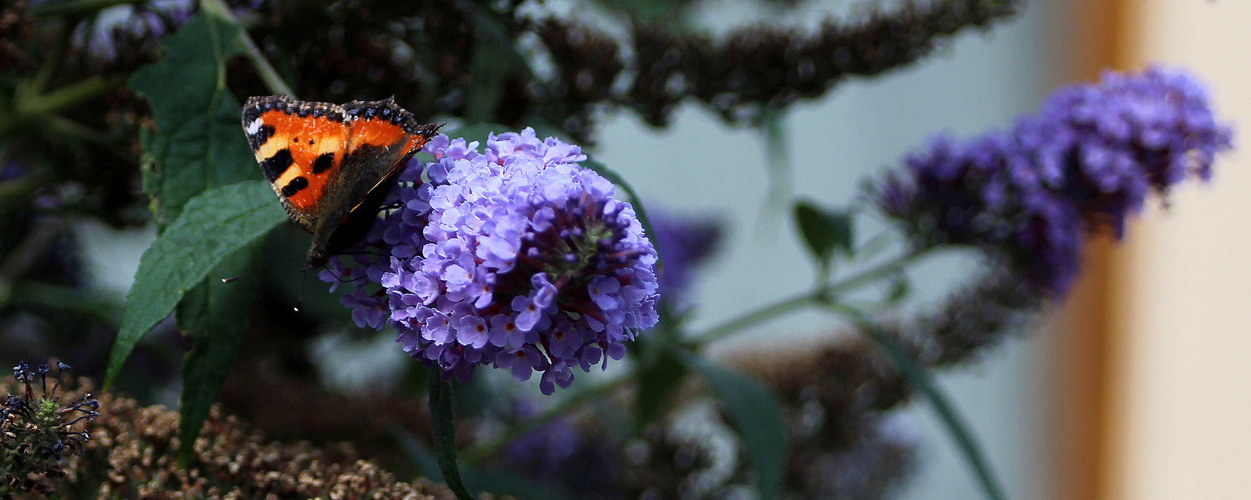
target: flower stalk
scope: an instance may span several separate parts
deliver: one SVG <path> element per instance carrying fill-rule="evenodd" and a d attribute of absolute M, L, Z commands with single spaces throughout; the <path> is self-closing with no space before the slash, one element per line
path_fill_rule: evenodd
<path fill-rule="evenodd" d="M 434 440 L 439 467 L 446 483 L 459 500 L 473 500 L 473 496 L 469 492 L 462 479 L 457 461 L 456 433 L 454 417 L 453 390 L 451 383 L 443 378 L 441 371 L 436 365 L 429 368 L 428 385 L 428 394 Z"/>

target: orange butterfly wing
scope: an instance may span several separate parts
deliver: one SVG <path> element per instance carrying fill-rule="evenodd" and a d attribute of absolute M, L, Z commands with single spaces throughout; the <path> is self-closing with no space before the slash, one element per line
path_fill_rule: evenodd
<path fill-rule="evenodd" d="M 327 103 L 311 103 L 292 100 L 283 95 L 250 98 L 243 114 L 245 132 L 263 173 L 272 186 L 292 220 L 308 231 L 313 231 L 318 219 L 318 211 L 331 180 L 338 174 L 349 143 L 350 119 L 342 107 Z"/>
<path fill-rule="evenodd" d="M 243 127 L 263 172 L 293 221 L 315 235 L 305 268 L 321 266 L 329 256 L 340 252 L 364 236 L 386 192 L 409 158 L 437 133 L 438 125 L 419 125 L 410 113 L 396 105 L 392 99 L 380 101 L 354 101 L 341 106 L 335 104 L 298 101 L 281 95 L 249 98 L 243 114 Z"/>

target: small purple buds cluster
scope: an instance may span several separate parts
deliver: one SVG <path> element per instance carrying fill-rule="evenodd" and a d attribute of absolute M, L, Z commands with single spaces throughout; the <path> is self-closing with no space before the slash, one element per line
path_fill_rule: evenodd
<path fill-rule="evenodd" d="M 23 361 L 13 368 L 21 393 L 7 396 L 0 407 L 0 497 L 6 498 L 15 493 L 49 493 L 51 486 L 47 481 L 65 475 L 61 468 L 65 455 L 82 453 L 84 442 L 91 437 L 85 427 L 98 416 L 99 403 L 89 393 L 67 404 L 62 404 L 56 394 L 61 385 L 61 376 L 70 366 L 58 362 L 53 384 L 49 390 L 48 375 L 51 371 L 51 365 L 43 364 L 33 369 Z M 38 384 L 40 394 L 35 393 Z"/>
<path fill-rule="evenodd" d="M 376 293 L 360 286 L 344 298 L 359 325 L 379 327 L 387 321 L 399 330 L 399 340 L 410 355 L 438 365 L 448 374 L 465 381 L 480 364 L 510 370 L 516 379 L 525 380 L 540 371 L 540 389 L 547 395 L 572 383 L 574 366 L 584 369 L 625 355 L 625 342 L 657 322 L 656 250 L 645 236 L 631 204 L 614 199 L 614 184 L 576 163 L 586 159 L 579 147 L 551 138 L 542 140 L 530 129 L 490 137 L 483 152 L 474 144 L 440 135 L 423 149 L 436 159 L 424 169 L 414 161 L 400 177 L 397 208 L 384 216 L 364 242 L 382 251 L 377 260 L 362 256 L 332 258 L 323 280 L 366 279 L 382 286 Z"/>
<path fill-rule="evenodd" d="M 1106 74 L 1100 84 L 1066 87 L 1051 96 L 1036 116 L 1022 117 L 1008 132 L 994 132 L 962 142 L 940 136 L 926 151 L 908 158 L 906 172 L 890 176 L 877 192 L 877 203 L 884 212 L 902 222 L 919 244 L 926 247 L 948 244 L 972 245 L 1003 255 L 1036 286 L 1055 297 L 1064 294 L 1077 276 L 1085 235 L 1107 228 L 1119 239 L 1128 217 L 1139 212 L 1150 194 L 1166 195 L 1172 186 L 1192 176 L 1208 181 L 1215 155 L 1231 148 L 1231 130 L 1214 117 L 1205 88 L 1184 72 L 1152 68 L 1140 74 Z"/>

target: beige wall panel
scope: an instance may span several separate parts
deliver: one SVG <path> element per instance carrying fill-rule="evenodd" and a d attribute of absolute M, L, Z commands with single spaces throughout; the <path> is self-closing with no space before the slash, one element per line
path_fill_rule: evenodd
<path fill-rule="evenodd" d="M 1251 0 L 1128 0 L 1132 10 L 1129 47 L 1131 66 L 1138 67 L 1152 61 L 1189 67 L 1210 84 L 1219 115 L 1236 123 L 1235 152 L 1218 161 L 1216 177 L 1210 186 L 1188 186 L 1174 193 L 1170 211 L 1151 210 L 1129 232 L 1129 246 L 1119 253 L 1111 284 L 1114 370 L 1109 430 L 1111 444 L 1106 497 L 1130 499 L 1192 499 L 1251 498 L 1251 148 L 1251 42 Z"/>

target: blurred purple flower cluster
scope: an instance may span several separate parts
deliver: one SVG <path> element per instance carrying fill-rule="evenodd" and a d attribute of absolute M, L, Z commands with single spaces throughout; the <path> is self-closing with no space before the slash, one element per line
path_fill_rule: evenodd
<path fill-rule="evenodd" d="M 649 210 L 653 231 L 655 245 L 663 260 L 663 271 L 660 276 L 659 287 L 662 293 L 662 303 L 679 313 L 688 306 L 696 271 L 718 251 L 724 224 L 713 218 L 678 214 L 663 210 Z"/>
<path fill-rule="evenodd" d="M 382 249 L 382 257 L 348 256 L 333 258 L 321 279 L 328 281 L 367 278 L 384 289 L 375 294 L 360 286 L 343 298 L 358 324 L 378 328 L 388 321 L 399 330 L 399 340 L 412 356 L 437 364 L 450 375 L 466 381 L 479 364 L 509 369 L 517 380 L 528 380 L 535 371 L 542 373 L 540 388 L 547 395 L 572 383 L 574 366 L 589 372 L 590 366 L 625 355 L 624 342 L 657 323 L 656 251 L 646 237 L 631 205 L 613 198 L 615 187 L 603 177 L 576 164 L 586 158 L 578 147 L 552 138 L 541 140 L 530 130 L 490 137 L 481 154 L 474 143 L 438 135 L 424 149 L 437 159 L 424 169 L 414 160 L 400 177 L 398 208 L 376 224 L 364 244 Z"/>
<path fill-rule="evenodd" d="M 138 49 L 149 50 L 163 37 L 177 29 L 191 17 L 196 6 L 192 0 L 155 0 L 131 5 L 117 5 L 102 10 L 93 22 L 80 25 L 75 35 L 79 44 L 84 44 L 93 64 L 101 65 L 115 61 L 120 57 L 132 57 L 125 52 L 132 52 Z"/>
<path fill-rule="evenodd" d="M 1166 195 L 1171 187 L 1192 175 L 1208 181 L 1215 155 L 1231 148 L 1231 130 L 1214 117 L 1205 87 L 1184 72 L 1153 67 L 1140 74 L 1106 74 L 1100 84 L 1070 86 L 1053 93 L 1037 115 L 1020 118 L 1011 130 L 959 141 L 946 137 L 936 138 L 927 151 L 908 157 L 906 172 L 891 175 L 878 190 L 877 203 L 884 212 L 902 222 L 922 247 L 961 243 L 1004 254 L 1038 288 L 1054 296 L 1064 295 L 1078 274 L 1085 235 L 1109 228 L 1119 239 L 1128 217 L 1140 211 L 1150 193 Z"/>

